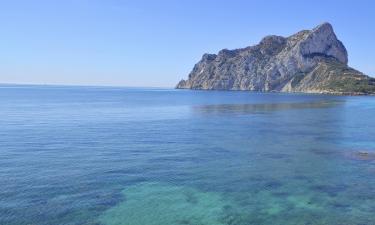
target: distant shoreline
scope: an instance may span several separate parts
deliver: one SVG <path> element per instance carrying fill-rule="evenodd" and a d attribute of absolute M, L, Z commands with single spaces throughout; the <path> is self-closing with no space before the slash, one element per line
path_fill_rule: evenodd
<path fill-rule="evenodd" d="M 312 92 L 311 93 L 307 92 L 289 92 L 267 91 L 262 91 L 240 90 L 218 90 L 196 89 L 175 88 L 173 87 L 146 87 L 124 86 L 88 85 L 61 84 L 28 84 L 6 83 L 0 83 L 0 88 L 11 88 L 34 87 L 57 88 L 88 88 L 103 89 L 107 88 L 122 89 L 131 89 L 135 90 L 139 89 L 160 90 L 167 90 L 174 91 L 172 90 L 181 91 L 214 92 L 240 92 L 244 93 L 263 94 L 274 94 L 297 95 L 317 95 L 338 96 L 375 96 L 375 94 L 353 93 L 342 93 L 324 92 L 320 93 Z"/>

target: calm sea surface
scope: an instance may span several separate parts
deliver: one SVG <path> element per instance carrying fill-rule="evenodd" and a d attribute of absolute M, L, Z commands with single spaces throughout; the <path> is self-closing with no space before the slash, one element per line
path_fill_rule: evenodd
<path fill-rule="evenodd" d="M 363 97 L 239 92 L 195 91 L 164 89 L 44 86 L 0 86 L 0 225 L 32 225 L 81 224 L 126 225 L 326 225 L 375 225 L 375 97 Z"/>

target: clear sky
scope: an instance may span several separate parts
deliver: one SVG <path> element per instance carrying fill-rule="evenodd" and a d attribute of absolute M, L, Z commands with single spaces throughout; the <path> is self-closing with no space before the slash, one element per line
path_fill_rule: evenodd
<path fill-rule="evenodd" d="M 317 0 L 312 1 L 240 0 L 135 0 L 131 1 L 109 0 L 0 0 L 0 83 L 24 83 L 57 84 L 173 87 L 181 78 L 185 78 L 203 53 L 216 53 L 223 48 L 230 49 L 244 47 L 258 43 L 262 37 L 271 34 L 287 36 L 303 29 L 310 29 L 321 23 L 326 21 L 332 24 L 338 37 L 345 45 L 349 53 L 349 65 L 367 74 L 375 76 L 375 1 Z"/>

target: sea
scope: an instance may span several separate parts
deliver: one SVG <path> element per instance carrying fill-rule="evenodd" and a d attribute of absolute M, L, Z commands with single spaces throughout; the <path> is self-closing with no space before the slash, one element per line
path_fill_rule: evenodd
<path fill-rule="evenodd" d="M 266 93 L 239 91 L 207 91 L 148 88 L 29 85 L 0 85 L 0 225 L 251 225 L 375 225 L 375 96 L 339 96 L 312 94 Z"/>

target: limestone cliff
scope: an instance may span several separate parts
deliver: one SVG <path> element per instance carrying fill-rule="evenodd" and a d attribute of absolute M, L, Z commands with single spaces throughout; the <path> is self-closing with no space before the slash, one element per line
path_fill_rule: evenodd
<path fill-rule="evenodd" d="M 217 90 L 240 90 L 263 91 L 298 92 L 321 93 L 350 94 L 366 94 L 375 93 L 375 79 L 367 76 L 358 71 L 348 67 L 348 54 L 343 44 L 337 38 L 330 23 L 325 23 L 313 29 L 301 31 L 287 38 L 279 36 L 267 36 L 257 45 L 240 49 L 230 50 L 225 49 L 216 54 L 204 54 L 202 58 L 194 67 L 187 80 L 181 80 L 175 88 Z"/>

